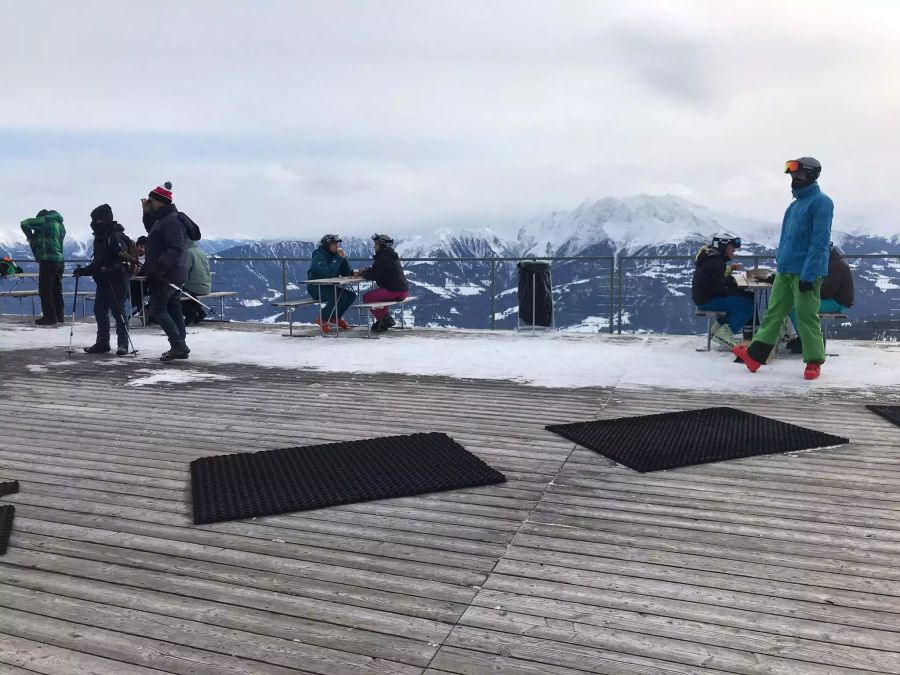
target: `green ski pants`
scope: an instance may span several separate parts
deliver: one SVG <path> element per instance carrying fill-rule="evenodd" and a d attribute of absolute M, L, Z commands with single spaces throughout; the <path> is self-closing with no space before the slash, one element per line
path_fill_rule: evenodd
<path fill-rule="evenodd" d="M 820 319 L 818 315 L 822 278 L 817 278 L 811 291 L 801 292 L 799 288 L 800 276 L 795 274 L 777 273 L 771 293 L 767 309 L 760 327 L 749 349 L 749 353 L 757 360 L 764 363 L 779 338 L 783 324 L 793 308 L 797 312 L 797 331 L 801 338 L 803 349 L 803 359 L 805 363 L 824 363 L 826 355 Z"/>

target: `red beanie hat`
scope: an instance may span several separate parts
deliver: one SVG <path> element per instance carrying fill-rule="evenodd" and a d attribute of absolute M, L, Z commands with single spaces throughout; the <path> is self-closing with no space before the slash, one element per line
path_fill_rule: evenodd
<path fill-rule="evenodd" d="M 173 201 L 172 184 L 168 181 L 163 184 L 163 187 L 157 187 L 150 191 L 149 198 L 166 203 L 170 203 Z"/>

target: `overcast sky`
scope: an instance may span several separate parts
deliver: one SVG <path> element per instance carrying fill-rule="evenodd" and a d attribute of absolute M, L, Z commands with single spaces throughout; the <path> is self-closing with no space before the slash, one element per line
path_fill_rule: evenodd
<path fill-rule="evenodd" d="M 790 196 L 782 162 L 801 155 L 816 155 L 824 165 L 821 185 L 836 201 L 836 227 L 900 234 L 894 206 L 900 150 L 900 3 L 893 0 L 739 1 L 418 0 L 78 1 L 28 0 L 5 7 L 0 39 L 0 232 L 45 207 L 61 210 L 72 233 L 86 236 L 90 209 L 108 201 L 125 227 L 139 228 L 139 198 L 165 179 L 173 181 L 177 205 L 201 224 L 207 236 L 310 237 L 323 233 L 426 232 L 440 226 L 480 226 L 573 208 L 586 198 L 669 193 L 742 215 L 779 221 Z"/>

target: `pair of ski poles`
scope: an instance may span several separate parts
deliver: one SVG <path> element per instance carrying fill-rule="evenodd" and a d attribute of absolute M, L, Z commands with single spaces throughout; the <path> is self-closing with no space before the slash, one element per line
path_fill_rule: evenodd
<path fill-rule="evenodd" d="M 115 318 L 123 323 L 129 345 L 131 349 L 130 354 L 137 355 L 138 351 L 133 344 L 128 327 L 128 322 L 125 318 L 111 279 L 107 278 L 107 282 L 111 292 L 115 307 Z M 75 321 L 77 309 L 78 289 L 81 275 L 76 275 L 73 303 L 72 318 L 70 329 L 70 335 L 69 346 L 66 353 L 71 356 L 74 352 L 72 346 L 73 342 Z"/>
<path fill-rule="evenodd" d="M 121 311 L 121 307 L 113 285 L 111 279 L 107 278 L 110 289 L 115 305 L 116 318 L 122 321 L 131 350 L 131 355 L 137 355 L 138 351 L 135 348 L 128 329 L 128 323 Z M 74 353 L 72 348 L 74 333 L 75 318 L 77 310 L 78 288 L 81 274 L 76 277 L 73 303 L 72 320 L 70 328 L 70 335 L 69 346 L 67 352 L 70 356 Z M 213 311 L 211 307 L 205 304 L 194 296 L 173 283 L 167 283 L 170 287 L 198 304 L 209 312 Z M 143 297 L 140 302 L 143 303 Z"/>

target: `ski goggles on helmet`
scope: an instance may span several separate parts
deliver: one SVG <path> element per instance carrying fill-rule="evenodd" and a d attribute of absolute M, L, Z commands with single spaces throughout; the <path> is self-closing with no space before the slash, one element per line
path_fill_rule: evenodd
<path fill-rule="evenodd" d="M 785 163 L 785 169 L 784 173 L 790 173 L 800 171 L 804 166 L 797 160 L 790 160 Z"/>

